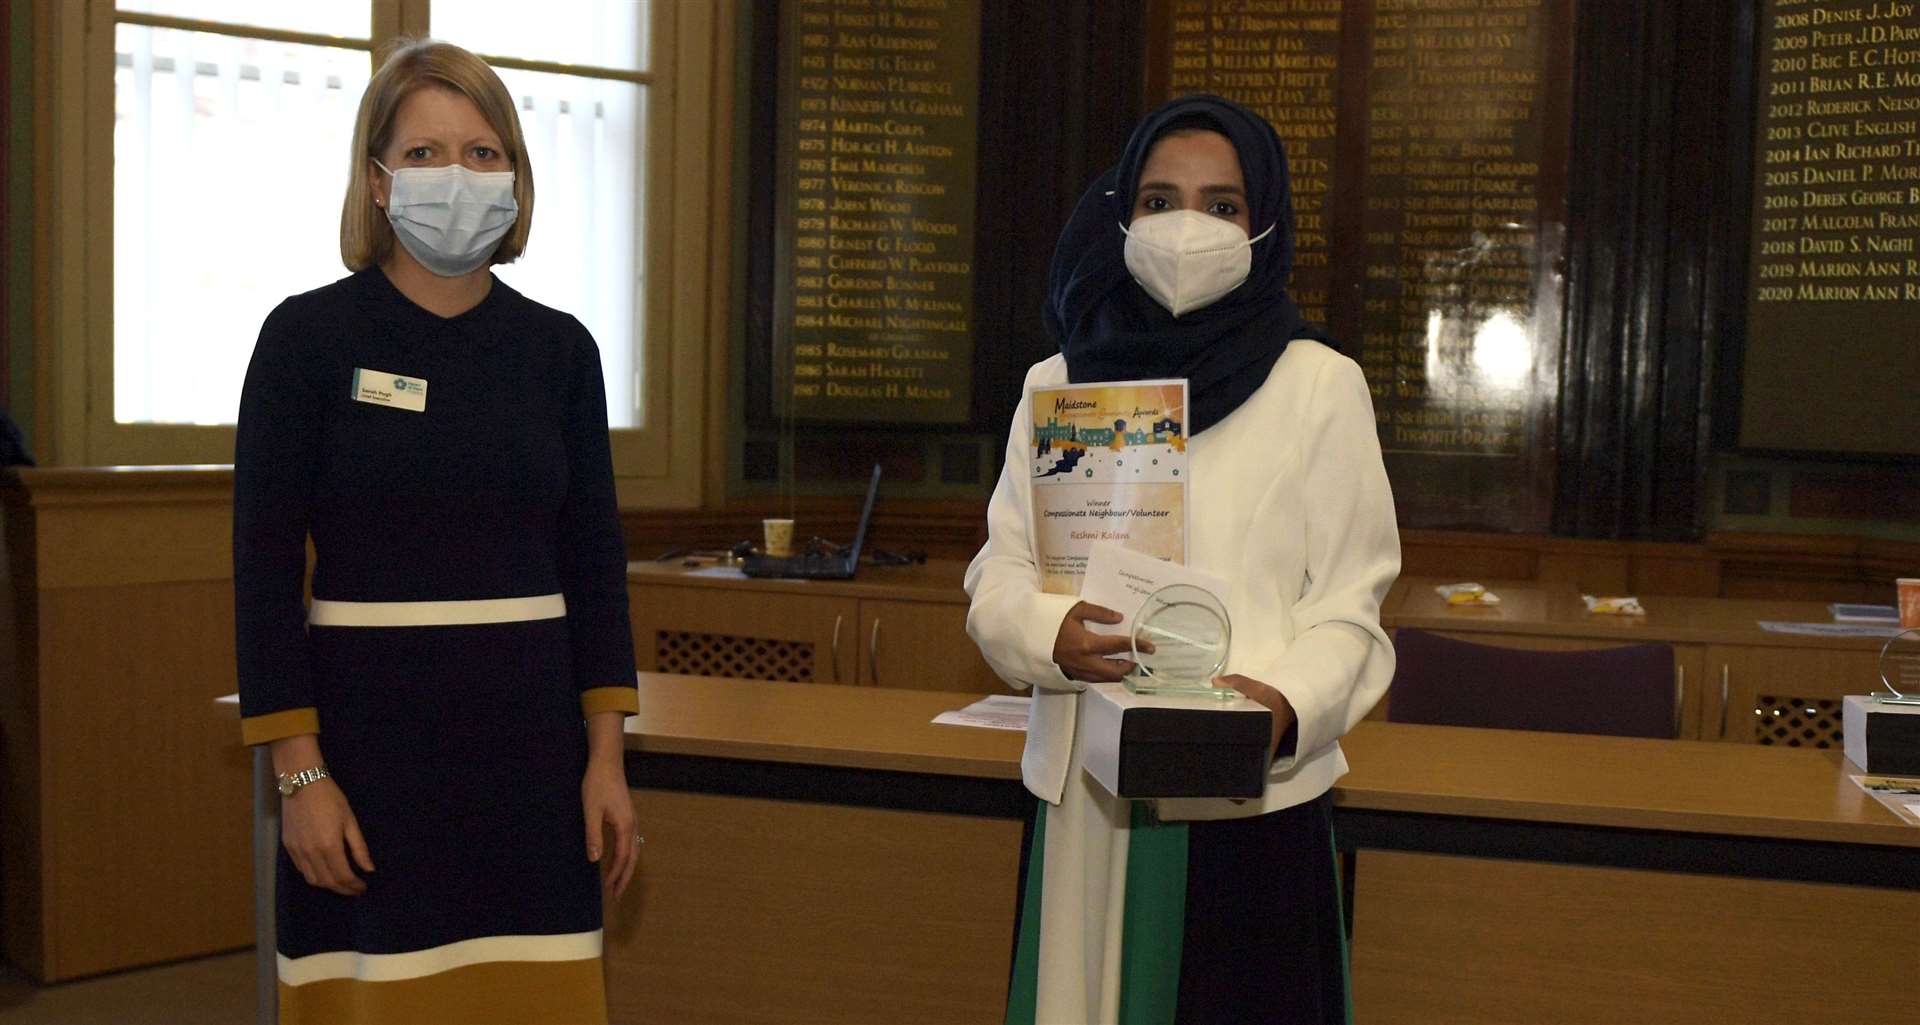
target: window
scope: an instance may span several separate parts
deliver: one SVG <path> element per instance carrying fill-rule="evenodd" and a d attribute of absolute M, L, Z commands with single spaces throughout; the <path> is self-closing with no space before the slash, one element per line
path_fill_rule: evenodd
<path fill-rule="evenodd" d="M 55 41 L 82 50 L 82 62 L 55 59 L 55 125 L 84 123 L 78 141 L 55 129 L 54 180 L 83 179 L 78 199 L 55 200 L 56 250 L 70 261 L 55 272 L 57 337 L 84 337 L 84 346 L 60 343 L 55 432 L 62 464 L 226 462 L 240 386 L 260 322 L 279 300 L 339 278 L 338 221 L 354 117 L 378 48 L 395 35 L 430 35 L 474 49 L 496 67 L 519 107 L 536 183 L 535 225 L 525 256 L 496 273 L 532 298 L 575 314 L 593 333 L 602 353 L 619 474 L 633 478 L 678 476 L 697 498 L 706 343 L 710 340 L 711 239 L 725 238 L 710 149 L 731 132 L 714 130 L 729 97 L 716 95 L 715 57 L 731 45 L 729 6 L 638 0 L 544 0 L 540 5 L 504 5 L 488 0 L 87 0 L 79 15 L 55 6 Z M 668 189 L 697 181 L 701 202 L 667 204 Z M 669 368 L 692 370 L 676 390 L 667 388 Z"/>
<path fill-rule="evenodd" d="M 262 320 L 283 297 L 320 286 L 344 273 L 338 257 L 339 206 L 358 101 L 371 73 L 368 48 L 319 46 L 121 22 L 115 28 L 112 237 L 113 241 L 112 414 L 115 424 L 231 425 L 247 360 Z"/>

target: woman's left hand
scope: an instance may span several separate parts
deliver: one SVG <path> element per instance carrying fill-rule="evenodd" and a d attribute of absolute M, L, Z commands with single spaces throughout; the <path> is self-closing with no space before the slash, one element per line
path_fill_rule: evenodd
<path fill-rule="evenodd" d="M 636 868 L 639 838 L 636 834 L 635 818 L 622 764 L 616 758 L 591 758 L 582 783 L 582 796 L 585 821 L 586 853 L 589 860 L 600 864 L 607 897 L 616 900 L 623 894 Z M 605 857 L 604 837 L 609 830 L 614 839 L 611 857 Z"/>
<path fill-rule="evenodd" d="M 1289 701 L 1276 689 L 1260 681 L 1238 674 L 1217 677 L 1214 682 L 1218 687 L 1231 687 L 1250 699 L 1267 707 L 1272 712 L 1272 731 L 1269 747 L 1270 759 L 1274 756 L 1283 737 L 1296 721 L 1296 715 Z"/>

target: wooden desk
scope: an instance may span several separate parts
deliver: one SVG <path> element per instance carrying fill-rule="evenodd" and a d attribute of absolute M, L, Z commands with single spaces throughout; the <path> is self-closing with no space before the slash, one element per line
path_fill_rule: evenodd
<path fill-rule="evenodd" d="M 846 581 L 750 579 L 724 567 L 638 562 L 629 564 L 629 592 L 637 660 L 642 671 L 976 693 L 1012 693 L 983 661 L 965 628 L 968 600 L 962 585 L 966 562 L 934 559 L 923 565 L 894 567 L 861 566 L 857 577 Z"/>
<path fill-rule="evenodd" d="M 1352 769 L 1336 786 L 1337 804 L 1344 809 L 1681 833 L 1885 847 L 1914 868 L 1920 864 L 1906 859 L 1920 852 L 1920 828 L 1906 825 L 1850 782 L 1844 772 L 1857 772 L 1837 752 L 1801 749 L 1761 752 L 1740 746 L 1616 737 L 1365 722 L 1341 742 Z M 1831 867 L 1843 879 L 1872 878 L 1866 866 L 1850 863 Z"/>
<path fill-rule="evenodd" d="M 1920 829 L 1903 824 L 1846 780 L 1838 754 L 1813 750 L 1762 750 L 1738 745 L 1365 723 L 1345 741 L 1354 769 L 1335 790 L 1338 843 L 1355 853 L 1352 959 L 1357 1022 L 1906 1022 L 1913 1018 L 1908 974 L 1871 952 L 1905 949 L 1920 913 Z"/>
<path fill-rule="evenodd" d="M 1757 626 L 1760 621 L 1829 622 L 1826 605 L 1813 602 L 1650 596 L 1642 599 L 1646 616 L 1593 615 L 1573 590 L 1487 582 L 1503 601 L 1496 607 L 1449 606 L 1433 589 L 1447 580 L 1408 577 L 1397 584 L 1383 610 L 1382 621 L 1389 629 L 1414 627 L 1487 644 L 1563 650 L 1651 642 L 1672 644 L 1682 692 L 1682 737 L 1785 747 L 1841 748 L 1841 698 L 1879 688 L 1877 660 L 1881 639 L 1816 637 L 1770 633 Z"/>
<path fill-rule="evenodd" d="M 1920 912 L 1920 829 L 1905 826 L 1843 778 L 1832 752 L 1364 723 L 1345 742 L 1355 769 L 1336 787 L 1336 832 L 1354 854 L 1354 979 L 1359 1021 L 1884 1020 L 1903 995 L 1894 975 L 1856 955 L 1874 941 L 1902 950 L 1898 936 Z M 925 725 L 932 714 L 971 697 L 648 677 L 629 741 L 637 811 L 649 837 L 641 868 L 648 889 L 610 924 L 616 1020 L 997 1020 L 1004 991 L 1023 793 L 1017 786 L 1018 735 Z M 875 894 L 845 864 L 877 861 L 808 825 L 819 808 L 869 820 L 874 838 L 975 852 L 930 874 L 889 875 Z M 773 897 L 796 856 L 809 882 L 824 862 L 833 893 L 833 925 L 815 924 L 819 911 Z M 886 931 L 924 900 L 937 900 L 934 933 Z M 722 836 L 724 869 L 703 869 L 707 835 Z M 1818 987 L 1772 986 L 1776 976 L 1816 969 Z M 944 812 L 905 812 L 889 804 L 949 801 Z M 746 972 L 716 952 L 740 949 L 755 962 Z M 962 929 L 948 899 L 971 893 Z M 806 956 L 819 943 L 865 955 Z M 916 994 L 877 1013 L 867 1000 Z M 810 929 L 829 934 L 798 943 L 777 939 Z M 700 895 L 700 886 L 729 893 L 722 903 Z M 1594 984 L 1612 987 L 1605 1000 L 1588 999 Z M 742 880 L 754 899 L 735 899 Z"/>
<path fill-rule="evenodd" d="M 1023 734 L 930 724 L 937 713 L 969 704 L 977 695 L 645 675 L 640 715 L 629 720 L 629 776 L 644 844 L 634 892 L 608 919 L 608 953 L 612 1019 L 623 1022 L 986 1022 L 999 1020 L 1005 1003 L 1023 828 L 1033 801 L 1018 781 Z"/>
<path fill-rule="evenodd" d="M 1344 741 L 1354 770 L 1335 788 L 1336 839 L 1352 855 L 1353 979 L 1358 1021 L 1680 1021 L 1861 1022 L 1910 1020 L 1910 995 L 1897 958 L 1920 911 L 1920 828 L 1907 827 L 1848 783 L 1830 751 L 1764 751 L 1737 745 L 1477 730 L 1364 722 Z M 929 724 L 975 695 L 647 675 L 640 680 L 642 714 L 628 721 L 628 774 L 645 843 L 634 889 L 607 922 L 612 1019 L 617 1022 L 998 1022 L 1004 1005 L 1023 824 L 1033 802 L 1018 782 L 1019 734 Z"/>

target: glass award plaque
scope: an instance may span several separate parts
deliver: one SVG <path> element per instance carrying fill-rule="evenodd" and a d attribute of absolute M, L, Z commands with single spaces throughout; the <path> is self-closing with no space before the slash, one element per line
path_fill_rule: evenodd
<path fill-rule="evenodd" d="M 1876 692 L 1869 697 L 1882 704 L 1920 705 L 1920 629 L 1909 628 L 1902 630 L 1890 637 L 1883 646 L 1878 662 L 1879 676 L 1887 692 Z"/>
<path fill-rule="evenodd" d="M 1134 693 L 1161 694 L 1198 694 L 1229 700 L 1239 696 L 1236 690 L 1216 687 L 1213 682 L 1226 666 L 1231 638 L 1230 620 L 1223 602 L 1206 589 L 1186 584 L 1172 584 L 1150 594 L 1133 620 L 1132 657 L 1136 668 L 1124 682 Z"/>

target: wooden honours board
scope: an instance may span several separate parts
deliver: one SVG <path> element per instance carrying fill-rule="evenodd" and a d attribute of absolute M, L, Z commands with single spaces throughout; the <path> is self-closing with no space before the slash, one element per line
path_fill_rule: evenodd
<path fill-rule="evenodd" d="M 1746 352 L 1742 366 L 1741 444 L 1754 448 L 1916 455 L 1920 448 L 1920 338 L 1913 326 L 1920 323 L 1920 4 L 1903 0 L 1767 0 L 1760 12 Z"/>
<path fill-rule="evenodd" d="M 1360 354 L 1375 391 L 1381 443 L 1396 483 L 1437 500 L 1408 496 L 1422 523 L 1544 528 L 1548 508 L 1535 482 L 1549 477 L 1545 435 L 1559 379 L 1561 283 L 1554 269 L 1564 237 L 1568 94 L 1552 77 L 1570 74 L 1564 28 L 1554 20 L 1566 5 L 1532 0 L 1458 0 L 1440 5 L 1378 1 L 1371 27 L 1363 229 L 1365 260 Z"/>
<path fill-rule="evenodd" d="M 1298 257 L 1291 288 L 1306 317 L 1324 322 L 1364 369 L 1373 394 L 1378 431 L 1405 525 L 1540 530 L 1546 526 L 1551 488 L 1551 415 L 1557 391 L 1562 283 L 1555 269 L 1564 238 L 1571 37 L 1570 0 L 1163 0 L 1156 10 L 1149 82 L 1156 97 L 1210 91 L 1242 102 L 1269 119 L 1286 143 L 1294 179 Z"/>
<path fill-rule="evenodd" d="M 974 216 L 977 168 L 980 20 L 979 0 L 784 0 L 779 6 L 779 106 L 775 156 L 773 398 L 795 420 L 906 424 L 955 424 L 969 419 L 972 399 Z"/>

